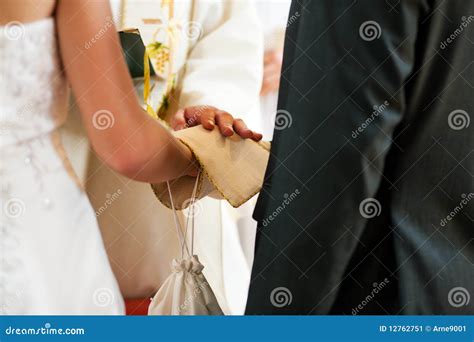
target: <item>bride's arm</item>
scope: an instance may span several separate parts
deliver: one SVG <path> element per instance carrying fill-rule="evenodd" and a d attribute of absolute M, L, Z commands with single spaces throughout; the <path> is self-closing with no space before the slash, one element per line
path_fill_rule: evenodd
<path fill-rule="evenodd" d="M 68 0 L 59 0 L 56 13 L 60 50 L 65 70 L 80 109 L 86 129 L 92 145 L 99 157 L 112 168 L 126 176 L 138 180 L 149 182 L 156 182 L 172 179 L 191 172 L 194 167 L 191 152 L 171 135 L 168 131 L 146 114 L 140 105 L 123 56 L 116 30 L 112 22 L 112 15 L 108 1 Z"/>
<path fill-rule="evenodd" d="M 60 50 L 65 70 L 80 109 L 92 146 L 101 159 L 115 170 L 130 178 L 142 181 L 156 183 L 196 172 L 191 151 L 171 135 L 167 130 L 146 114 L 140 105 L 124 59 L 116 30 L 112 22 L 112 15 L 108 1 L 86 0 L 59 0 L 56 13 Z M 226 114 L 217 121 L 221 129 L 232 127 L 233 119 L 230 115 Z M 213 124 L 207 121 L 212 118 L 206 117 L 205 127 L 213 129 Z M 218 121 L 226 121 L 225 127 Z M 251 134 L 246 131 L 239 135 Z"/>

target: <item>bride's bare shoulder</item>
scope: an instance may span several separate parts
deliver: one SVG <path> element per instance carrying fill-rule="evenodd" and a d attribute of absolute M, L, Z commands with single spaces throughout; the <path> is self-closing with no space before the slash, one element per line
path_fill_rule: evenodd
<path fill-rule="evenodd" d="M 36 21 L 53 15 L 57 0 L 0 0 L 0 25 L 4 25 L 10 22 L 15 21 L 23 22 L 24 23 Z"/>

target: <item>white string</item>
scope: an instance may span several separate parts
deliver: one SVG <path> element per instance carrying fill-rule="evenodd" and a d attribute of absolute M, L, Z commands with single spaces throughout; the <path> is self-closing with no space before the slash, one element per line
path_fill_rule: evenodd
<path fill-rule="evenodd" d="M 194 243 L 195 223 L 195 207 L 197 191 L 198 182 L 200 175 L 200 171 L 199 169 L 198 173 L 194 187 L 192 197 L 192 201 L 190 210 L 192 210 L 191 232 L 191 254 L 194 255 Z"/>
<path fill-rule="evenodd" d="M 191 255 L 194 255 L 194 228 L 195 204 L 196 200 L 197 186 L 199 182 L 200 171 L 198 171 L 198 176 L 197 174 L 196 180 L 190 200 L 190 206 L 189 206 L 187 218 L 186 223 L 185 233 L 185 237 L 186 239 L 188 235 L 189 221 L 189 217 L 191 216 L 192 217 L 191 222 Z"/>
<path fill-rule="evenodd" d="M 180 223 L 175 207 L 171 190 L 171 188 L 168 181 L 167 183 L 168 193 L 169 193 L 171 205 L 174 216 L 175 227 L 176 227 L 178 238 L 180 240 L 181 248 L 181 256 L 183 259 L 185 250 L 190 258 L 194 255 L 194 238 L 195 224 L 194 220 L 196 199 L 197 191 L 198 184 L 201 171 L 199 170 L 197 175 L 196 180 L 190 200 L 190 204 L 183 237 L 183 230 Z M 189 250 L 188 245 L 186 242 L 188 233 L 189 221 L 189 216 L 192 215 L 191 224 L 191 253 Z"/>
<path fill-rule="evenodd" d="M 182 229 L 176 212 L 170 186 L 168 180 L 167 182 L 167 186 L 171 204 L 172 209 L 173 213 L 175 226 L 177 233 L 178 238 L 180 242 L 181 248 L 181 257 L 183 260 L 184 256 L 184 245 L 189 255 L 189 251 L 187 247 L 185 239 L 182 235 Z"/>

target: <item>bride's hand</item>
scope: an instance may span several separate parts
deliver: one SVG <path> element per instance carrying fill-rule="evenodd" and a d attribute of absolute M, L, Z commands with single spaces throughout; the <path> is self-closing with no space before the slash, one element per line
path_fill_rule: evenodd
<path fill-rule="evenodd" d="M 217 124 L 222 135 L 226 137 L 229 137 L 236 133 L 243 138 L 247 139 L 248 138 L 259 142 L 262 138 L 262 134 L 254 132 L 248 128 L 243 120 L 234 118 L 231 114 L 211 106 L 194 106 L 179 110 L 174 115 L 171 120 L 171 125 L 173 129 L 178 130 L 199 125 L 200 123 L 206 130 L 213 130 Z"/>

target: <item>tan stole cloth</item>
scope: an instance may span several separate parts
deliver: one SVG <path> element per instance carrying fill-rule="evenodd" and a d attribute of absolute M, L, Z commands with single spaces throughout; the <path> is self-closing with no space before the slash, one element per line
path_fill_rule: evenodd
<path fill-rule="evenodd" d="M 248 139 L 242 139 L 236 134 L 231 137 L 224 138 L 216 127 L 213 131 L 209 131 L 200 126 L 174 132 L 175 136 L 191 149 L 202 169 L 199 177 L 196 198 L 198 199 L 209 196 L 219 199 L 225 199 L 234 207 L 238 207 L 247 201 L 260 191 L 263 184 L 265 172 L 269 157 L 270 142 L 258 142 Z M 176 209 L 184 209 L 189 206 L 195 182 L 195 177 L 184 176 L 170 182 L 171 189 Z M 171 206 L 166 183 L 152 184 L 153 191 L 159 200 L 170 209 Z"/>

